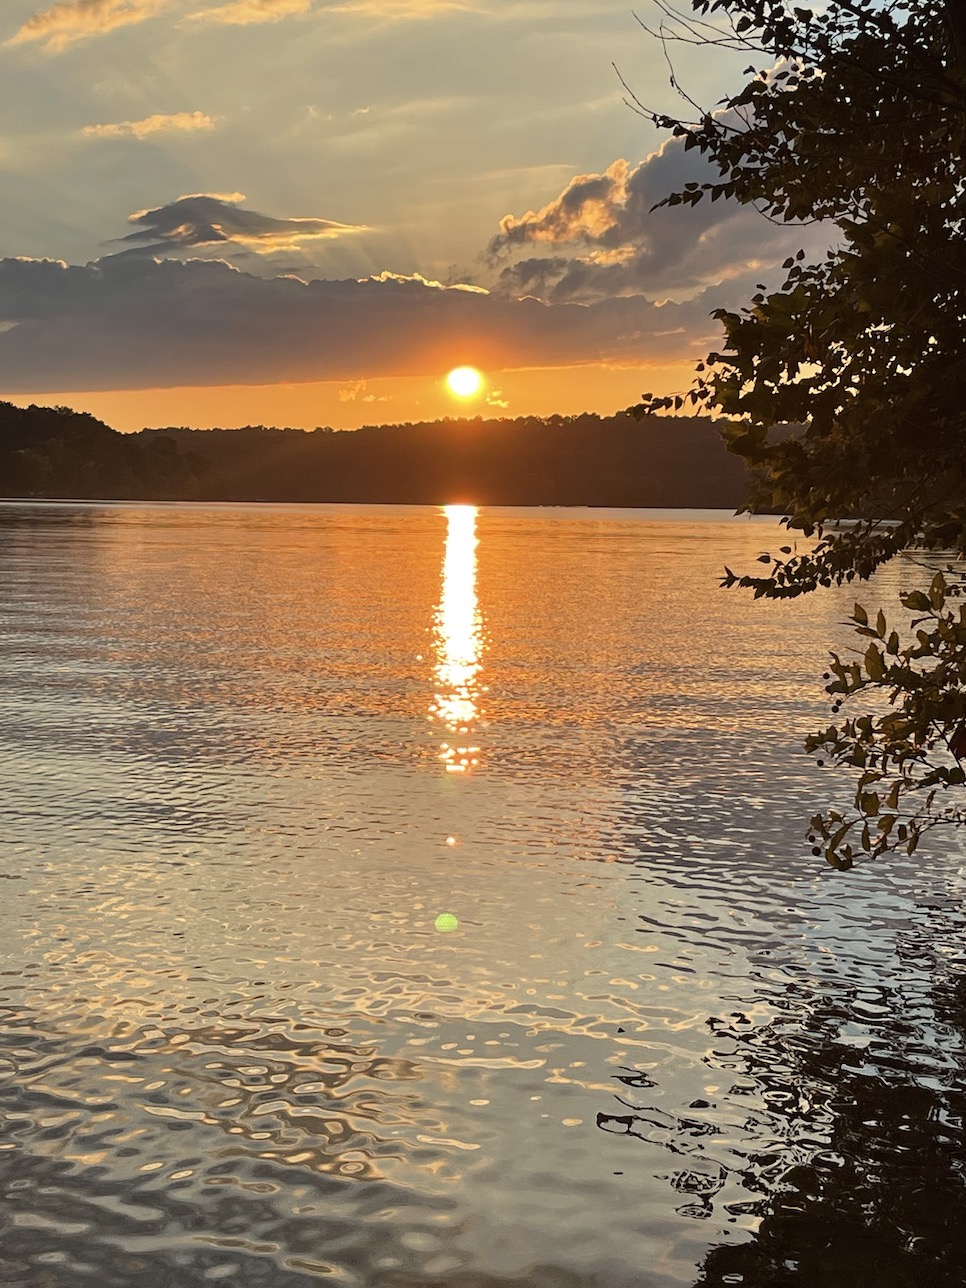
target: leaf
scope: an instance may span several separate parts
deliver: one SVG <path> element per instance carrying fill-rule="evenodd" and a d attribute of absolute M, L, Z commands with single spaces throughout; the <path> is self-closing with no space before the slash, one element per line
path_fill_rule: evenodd
<path fill-rule="evenodd" d="M 879 809 L 879 798 L 877 794 L 873 792 L 867 793 L 860 793 L 858 800 L 859 807 L 866 816 L 877 816 Z"/>
<path fill-rule="evenodd" d="M 885 678 L 885 668 L 882 655 L 875 645 L 870 645 L 864 656 L 864 662 L 865 668 L 871 680 L 878 683 Z"/>

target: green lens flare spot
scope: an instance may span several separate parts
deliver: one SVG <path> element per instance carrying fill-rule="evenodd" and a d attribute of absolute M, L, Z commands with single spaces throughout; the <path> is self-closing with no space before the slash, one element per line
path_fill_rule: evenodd
<path fill-rule="evenodd" d="M 435 928 L 438 932 L 445 933 L 449 933 L 458 929 L 459 925 L 458 919 L 453 913 L 445 912 L 438 915 L 435 920 Z"/>

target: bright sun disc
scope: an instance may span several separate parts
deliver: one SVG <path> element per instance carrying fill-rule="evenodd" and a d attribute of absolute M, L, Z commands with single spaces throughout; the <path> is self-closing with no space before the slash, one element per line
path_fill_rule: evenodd
<path fill-rule="evenodd" d="M 483 382 L 481 374 L 476 368 L 469 366 L 461 366 L 450 371 L 445 379 L 450 391 L 455 395 L 462 398 L 472 397 L 479 392 Z"/>

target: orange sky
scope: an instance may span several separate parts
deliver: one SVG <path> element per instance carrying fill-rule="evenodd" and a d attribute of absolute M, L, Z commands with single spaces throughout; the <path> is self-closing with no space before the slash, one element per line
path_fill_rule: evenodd
<path fill-rule="evenodd" d="M 479 398 L 457 399 L 446 389 L 445 373 L 438 379 L 414 376 L 378 378 L 364 381 L 192 387 L 96 392 L 65 392 L 8 396 L 16 404 L 66 405 L 92 414 L 124 433 L 148 426 L 188 425 L 196 428 L 233 427 L 250 424 L 314 428 L 317 424 L 350 430 L 361 425 L 469 416 L 508 417 L 527 415 L 574 414 L 575 409 L 610 414 L 636 403 L 643 394 L 687 387 L 692 375 L 690 365 L 612 368 L 601 364 L 559 368 L 524 369 L 487 377 Z"/>

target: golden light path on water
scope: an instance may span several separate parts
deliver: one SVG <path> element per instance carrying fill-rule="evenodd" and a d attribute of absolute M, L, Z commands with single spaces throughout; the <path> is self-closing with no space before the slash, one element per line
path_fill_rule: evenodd
<path fill-rule="evenodd" d="M 435 616 L 436 688 L 430 715 L 445 726 L 448 735 L 440 744 L 440 757 L 448 772 L 464 773 L 479 765 L 480 748 L 473 741 L 474 726 L 479 718 L 480 675 L 483 640 L 476 585 L 478 539 L 476 533 L 477 507 L 470 505 L 448 505 L 444 508 L 447 526 L 441 581 L 441 593 Z"/>

